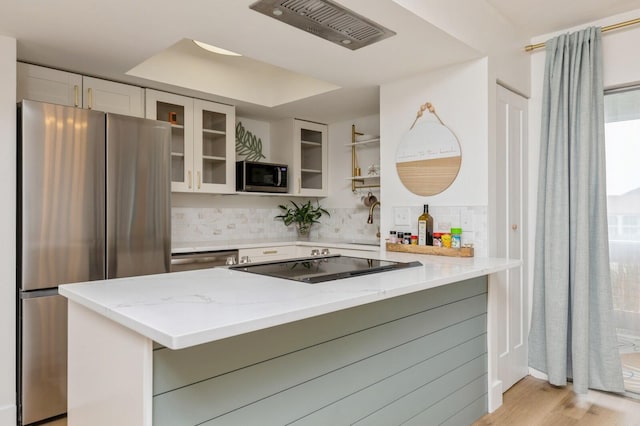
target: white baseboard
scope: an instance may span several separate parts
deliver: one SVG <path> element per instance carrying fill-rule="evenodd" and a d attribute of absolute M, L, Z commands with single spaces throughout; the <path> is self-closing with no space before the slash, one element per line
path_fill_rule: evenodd
<path fill-rule="evenodd" d="M 14 405 L 7 406 L 0 406 L 0 426 L 15 426 L 17 422 L 17 416 L 16 418 L 17 411 L 17 407 Z"/>
<path fill-rule="evenodd" d="M 488 412 L 491 413 L 498 409 L 502 405 L 503 401 L 502 381 L 496 380 L 489 386 L 488 403 Z"/>
<path fill-rule="evenodd" d="M 529 367 L 528 369 L 530 375 L 536 378 L 548 381 L 548 375 L 533 368 Z"/>

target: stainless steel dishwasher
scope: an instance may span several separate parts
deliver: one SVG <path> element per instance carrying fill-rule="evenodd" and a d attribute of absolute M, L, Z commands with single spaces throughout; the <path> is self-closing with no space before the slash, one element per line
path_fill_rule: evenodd
<path fill-rule="evenodd" d="M 218 266 L 238 264 L 238 250 L 227 250 L 223 251 L 208 251 L 200 252 L 178 253 L 173 253 L 171 257 L 171 272 L 173 272 L 211 268 Z"/>

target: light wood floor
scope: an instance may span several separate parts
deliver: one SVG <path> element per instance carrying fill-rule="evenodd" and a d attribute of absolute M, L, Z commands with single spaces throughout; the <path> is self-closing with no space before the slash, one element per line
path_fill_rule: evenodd
<path fill-rule="evenodd" d="M 492 425 L 557 425 L 604 426 L 614 425 L 623 426 L 640 425 L 640 400 L 633 399 L 590 390 L 587 395 L 578 395 L 574 394 L 570 385 L 563 387 L 552 386 L 548 382 L 527 376 L 506 392 L 503 396 L 503 405 L 493 413 L 486 415 L 473 424 L 477 426 Z"/>

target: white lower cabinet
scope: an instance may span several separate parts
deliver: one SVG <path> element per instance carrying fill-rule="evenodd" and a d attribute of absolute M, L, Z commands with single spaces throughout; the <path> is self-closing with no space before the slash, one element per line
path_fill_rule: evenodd
<path fill-rule="evenodd" d="M 252 263 L 259 262 L 276 261 L 288 259 L 297 257 L 297 248 L 294 244 L 290 246 L 277 246 L 246 249 L 239 249 L 239 259 L 241 260 L 245 259 Z"/>
<path fill-rule="evenodd" d="M 306 245 L 289 245 L 287 246 L 271 246 L 258 248 L 242 249 L 239 250 L 239 259 L 253 263 L 260 262 L 278 261 L 296 258 L 311 257 L 316 250 L 318 255 L 340 255 L 366 258 L 378 253 L 377 251 L 339 248 L 329 245 L 308 246 Z"/>
<path fill-rule="evenodd" d="M 346 256 L 361 257 L 366 258 L 378 253 L 378 251 L 365 250 L 349 249 L 331 246 L 329 245 L 317 246 L 297 246 L 297 257 L 304 257 L 311 256 L 315 249 L 319 254 L 323 255 L 323 251 L 328 250 L 327 254 L 332 255 L 341 255 Z"/>

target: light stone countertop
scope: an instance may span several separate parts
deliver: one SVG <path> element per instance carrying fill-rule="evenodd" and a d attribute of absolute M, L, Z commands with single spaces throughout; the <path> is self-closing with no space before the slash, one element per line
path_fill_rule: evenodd
<path fill-rule="evenodd" d="M 521 261 L 492 258 L 454 258 L 390 252 L 380 254 L 372 252 L 371 257 L 405 262 L 419 260 L 423 266 L 313 284 L 268 277 L 220 267 L 209 269 L 61 285 L 58 290 L 63 296 L 171 349 L 184 348 L 378 301 L 504 270 L 520 265 Z"/>
<path fill-rule="evenodd" d="M 172 253 L 183 253 L 228 250 L 288 246 L 292 245 L 313 247 L 324 246 L 329 246 L 339 248 L 372 251 L 380 251 L 380 242 L 376 240 L 350 240 L 332 239 L 310 240 L 304 240 L 280 238 L 276 239 L 263 239 L 252 240 L 233 240 L 206 242 L 181 242 L 172 244 Z"/>

